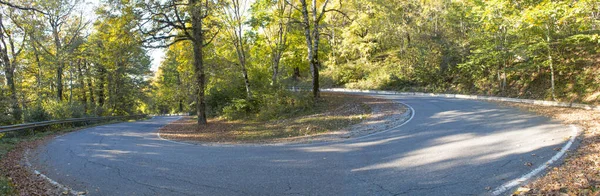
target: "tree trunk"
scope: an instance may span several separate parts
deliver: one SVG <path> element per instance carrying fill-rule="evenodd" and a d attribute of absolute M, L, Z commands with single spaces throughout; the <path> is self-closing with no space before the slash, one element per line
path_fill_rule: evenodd
<path fill-rule="evenodd" d="M 58 32 L 57 26 L 58 25 L 53 23 L 52 27 L 53 31 L 53 35 L 55 44 L 55 50 L 56 48 L 55 54 L 55 58 L 57 65 L 56 75 L 57 99 L 58 101 L 62 101 L 63 97 L 63 89 L 62 76 L 64 65 L 64 63 L 61 54 L 61 49 L 62 47 Z"/>
<path fill-rule="evenodd" d="M 15 83 L 14 80 L 14 67 L 10 61 L 6 52 L 6 48 L 3 48 L 2 55 L 2 59 L 4 66 L 5 72 L 6 82 L 9 88 L 11 102 L 12 112 L 13 117 L 15 121 L 16 122 L 20 122 L 21 118 L 21 112 L 18 101 Z"/>
<path fill-rule="evenodd" d="M 38 95 L 38 99 L 41 100 L 43 99 L 41 92 L 42 88 L 41 80 L 42 76 L 42 69 L 41 62 L 40 60 L 38 51 L 35 43 L 30 44 L 32 45 L 33 50 L 36 63 L 38 70 L 36 77 L 37 84 L 36 87 L 36 91 Z M 30 38 L 33 39 L 33 37 Z"/>
<path fill-rule="evenodd" d="M 93 105 L 95 105 L 94 92 L 94 90 L 92 82 L 92 78 L 90 72 L 90 67 L 87 66 L 87 62 L 83 62 L 85 63 L 83 64 L 86 70 L 86 75 L 88 76 L 87 78 L 87 82 L 88 90 L 90 94 L 90 103 Z"/>
<path fill-rule="evenodd" d="M 551 94 L 552 98 L 555 102 L 556 99 L 555 92 L 555 79 L 553 63 L 553 59 L 551 53 L 552 52 L 550 44 L 551 44 L 550 32 L 550 28 L 548 24 L 547 27 L 547 35 L 546 33 L 547 48 L 548 56 L 547 56 L 551 73 Z"/>
<path fill-rule="evenodd" d="M 73 64 L 71 61 L 69 64 L 69 90 L 70 94 L 69 95 L 69 100 L 67 101 L 72 102 L 73 94 Z"/>
<path fill-rule="evenodd" d="M 293 76 L 292 76 L 295 81 L 298 81 L 301 76 L 300 73 L 300 69 L 297 65 L 295 68 L 294 66 L 293 72 Z"/>
<path fill-rule="evenodd" d="M 308 55 L 307 59 L 309 63 L 311 74 L 313 80 L 312 85 L 313 97 L 316 98 L 319 96 L 318 90 L 318 86 L 314 86 L 319 84 L 318 83 L 318 68 L 316 69 L 314 54 L 317 51 L 314 51 L 313 44 L 313 37 L 314 33 L 313 31 L 313 35 L 311 35 L 311 31 L 309 19 L 309 15 L 306 0 L 301 0 L 301 6 L 302 6 L 301 10 L 303 18 L 304 28 L 304 33 L 307 45 Z M 313 11 L 316 12 L 316 8 L 315 7 L 316 5 L 314 0 L 313 1 Z M 316 13 L 312 13 L 315 14 L 316 16 Z M 315 25 L 314 22 L 313 25 Z"/>
<path fill-rule="evenodd" d="M 205 75 L 203 61 L 203 54 L 204 34 L 202 31 L 203 22 L 203 18 L 201 6 L 201 3 L 196 0 L 190 0 L 189 4 L 192 6 L 191 13 L 192 29 L 194 60 L 194 68 L 196 81 L 197 85 L 196 92 L 196 100 L 197 122 L 199 125 L 203 125 L 207 124 L 206 114 L 205 97 Z"/>
<path fill-rule="evenodd" d="M 321 13 L 317 13 L 317 0 L 312 0 L 312 24 L 313 28 L 311 33 L 311 25 L 309 16 L 308 7 L 306 0 L 301 0 L 301 11 L 304 25 L 304 34 L 306 39 L 308 51 L 308 60 L 310 65 L 310 69 L 313 81 L 312 82 L 312 89 L 314 98 L 320 98 L 319 81 L 319 71 L 320 65 L 318 56 L 320 33 L 319 28 L 320 30 L 319 24 L 325 11 L 325 8 L 330 0 L 326 0 L 323 4 Z"/>
<path fill-rule="evenodd" d="M 100 72 L 100 80 L 98 84 L 98 105 L 101 107 L 103 107 L 105 102 L 105 90 L 104 86 L 106 81 L 106 72 L 104 68 L 102 67 L 101 66 L 99 70 Z"/>
<path fill-rule="evenodd" d="M 82 59 L 79 59 L 77 65 L 78 77 L 79 85 L 80 83 L 81 98 L 80 100 L 84 106 L 84 112 L 87 113 L 87 97 L 85 87 L 84 76 L 82 71 L 81 60 Z M 85 61 L 84 62 L 85 64 Z"/>
<path fill-rule="evenodd" d="M 312 74 L 313 78 L 313 96 L 314 98 L 318 98 L 320 97 L 320 93 L 319 74 L 320 64 L 318 56 L 319 47 L 320 35 L 320 29 L 319 22 L 320 22 L 317 16 L 317 9 L 316 0 L 313 0 L 313 43 L 314 41 L 313 46 L 314 47 L 313 52 L 313 56 L 311 64 L 313 66 L 313 70 Z"/>
<path fill-rule="evenodd" d="M 281 60 L 281 55 L 277 54 L 273 54 L 272 65 L 272 80 L 271 85 L 275 85 L 277 84 L 277 80 L 279 68 L 280 58 Z"/>
<path fill-rule="evenodd" d="M 243 28 L 242 24 L 243 24 L 242 18 L 241 7 L 239 0 L 233 0 L 231 5 L 233 9 L 230 17 L 228 21 L 232 27 L 231 30 L 234 42 L 234 46 L 236 50 L 237 57 L 242 70 L 242 74 L 244 81 L 245 86 L 247 95 L 246 94 L 247 99 L 251 99 L 252 96 L 247 68 L 247 60 L 244 41 L 243 32 L 242 33 Z"/>
<path fill-rule="evenodd" d="M 58 66 L 56 73 L 56 81 L 57 99 L 58 101 L 62 101 L 63 96 L 63 92 L 62 75 L 63 69 L 61 65 Z"/>

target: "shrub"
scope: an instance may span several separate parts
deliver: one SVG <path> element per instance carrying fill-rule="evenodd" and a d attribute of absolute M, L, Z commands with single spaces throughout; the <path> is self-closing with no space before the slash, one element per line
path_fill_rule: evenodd
<path fill-rule="evenodd" d="M 233 99 L 230 104 L 229 104 L 222 109 L 223 117 L 230 119 L 233 119 L 246 118 L 255 113 L 256 113 L 258 104 L 259 103 L 255 100 L 239 99 Z"/>
<path fill-rule="evenodd" d="M 53 118 L 54 119 L 80 118 L 85 116 L 85 110 L 83 105 L 79 103 L 75 102 L 56 102 L 52 101 L 44 105 L 45 106 L 45 110 L 48 111 Z"/>
<path fill-rule="evenodd" d="M 24 112 L 24 121 L 27 122 L 37 122 L 51 120 L 52 118 L 51 114 L 50 114 L 40 105 L 38 105 L 29 109 Z"/>
<path fill-rule="evenodd" d="M 282 119 L 297 113 L 305 111 L 313 107 L 313 99 L 310 92 L 295 92 L 284 90 L 278 90 L 273 92 L 268 93 L 264 93 L 260 98 L 260 103 L 257 117 L 261 120 Z"/>

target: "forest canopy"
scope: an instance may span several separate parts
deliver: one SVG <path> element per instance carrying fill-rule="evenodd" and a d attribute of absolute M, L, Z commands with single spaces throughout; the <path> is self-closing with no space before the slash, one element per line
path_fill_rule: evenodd
<path fill-rule="evenodd" d="M 279 113 L 296 111 L 311 107 L 319 98 L 319 88 L 334 87 L 476 94 L 600 104 L 600 2 L 593 0 L 568 1 L 454 0 L 429 1 L 359 0 L 102 0 L 95 6 L 94 21 L 81 8 L 88 5 L 79 0 L 0 0 L 0 125 L 75 117 L 189 112 L 198 115 L 198 124 L 206 123 L 206 117 L 241 118 L 251 116 L 274 119 Z M 150 48 L 164 48 L 166 54 L 157 71 L 151 71 Z M 290 92 L 291 87 L 307 88 L 312 92 Z"/>

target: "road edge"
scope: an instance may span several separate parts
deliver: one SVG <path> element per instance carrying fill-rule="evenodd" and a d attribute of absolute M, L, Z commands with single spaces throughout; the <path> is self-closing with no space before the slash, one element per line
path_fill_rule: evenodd
<path fill-rule="evenodd" d="M 509 190 L 513 189 L 518 186 L 530 181 L 534 177 L 539 174 L 546 169 L 551 165 L 560 160 L 572 146 L 575 140 L 581 131 L 581 129 L 575 125 L 572 124 L 570 125 L 572 133 L 567 143 L 563 146 L 559 152 L 552 157 L 552 158 L 528 173 L 523 175 L 520 177 L 507 182 L 493 190 L 492 194 L 496 196 L 504 193 Z"/>

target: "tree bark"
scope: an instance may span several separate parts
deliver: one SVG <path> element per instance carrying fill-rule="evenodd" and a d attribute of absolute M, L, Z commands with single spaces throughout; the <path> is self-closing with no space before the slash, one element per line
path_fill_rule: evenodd
<path fill-rule="evenodd" d="M 196 92 L 196 99 L 197 123 L 200 125 L 206 125 L 207 123 L 206 115 L 205 96 L 205 76 L 203 60 L 203 55 L 204 33 L 202 30 L 203 22 L 203 17 L 201 3 L 197 0 L 190 0 L 190 6 L 192 6 L 191 12 L 192 30 L 192 40 L 194 56 L 194 65 L 195 77 L 197 85 Z"/>
<path fill-rule="evenodd" d="M 308 10 L 308 6 L 306 0 L 300 0 L 301 4 L 301 10 L 304 26 L 304 34 L 306 39 L 308 51 L 308 60 L 310 65 L 310 69 L 313 81 L 312 82 L 312 90 L 314 98 L 320 98 L 319 81 L 319 71 L 320 63 L 318 57 L 319 41 L 320 37 L 319 24 L 325 11 L 325 8 L 330 0 L 326 0 L 323 4 L 321 9 L 321 13 L 317 13 L 317 0 L 312 0 L 312 25 L 311 24 Z M 311 25 L 312 27 L 312 33 L 311 30 Z"/>
<path fill-rule="evenodd" d="M 551 73 L 551 95 L 553 100 L 556 100 L 555 91 L 555 76 L 554 72 L 553 59 L 551 53 L 552 52 L 550 44 L 551 44 L 551 40 L 550 29 L 549 25 L 547 25 L 547 32 L 546 36 L 547 46 L 547 50 L 548 54 L 547 58 L 548 60 Z"/>
<path fill-rule="evenodd" d="M 252 94 L 250 86 L 249 78 L 247 70 L 247 53 L 245 49 L 245 41 L 243 35 L 243 20 L 242 16 L 241 7 L 240 0 L 231 0 L 231 9 L 227 8 L 226 9 L 227 16 L 226 17 L 230 26 L 230 32 L 233 39 L 237 57 L 238 58 L 238 62 L 241 68 L 243 78 L 246 90 L 246 95 L 247 99 L 252 99 Z"/>
<path fill-rule="evenodd" d="M 85 68 L 87 77 L 87 82 L 88 90 L 90 94 L 90 103 L 93 105 L 95 105 L 94 94 L 94 90 L 92 82 L 92 78 L 90 72 L 90 67 L 87 66 L 87 62 L 83 62 L 85 63 L 83 64 Z"/>
<path fill-rule="evenodd" d="M 106 70 L 102 67 L 99 68 L 100 80 L 98 84 L 98 105 L 101 107 L 103 107 L 105 102 L 105 90 L 104 86 L 106 81 Z"/>
<path fill-rule="evenodd" d="M 81 59 L 79 59 L 77 65 L 78 77 L 79 85 L 80 83 L 81 98 L 80 100 L 84 106 L 84 112 L 87 113 L 87 97 L 85 87 L 84 77 L 81 64 Z M 84 63 L 85 65 L 85 60 Z"/>
<path fill-rule="evenodd" d="M 63 97 L 63 89 L 62 76 L 64 65 L 63 58 L 62 60 L 61 53 L 62 46 L 58 32 L 57 25 L 59 24 L 51 23 L 52 29 L 52 33 L 54 38 L 55 50 L 56 48 L 55 54 L 55 58 L 57 65 L 56 75 L 57 99 L 58 101 L 62 101 Z"/>

